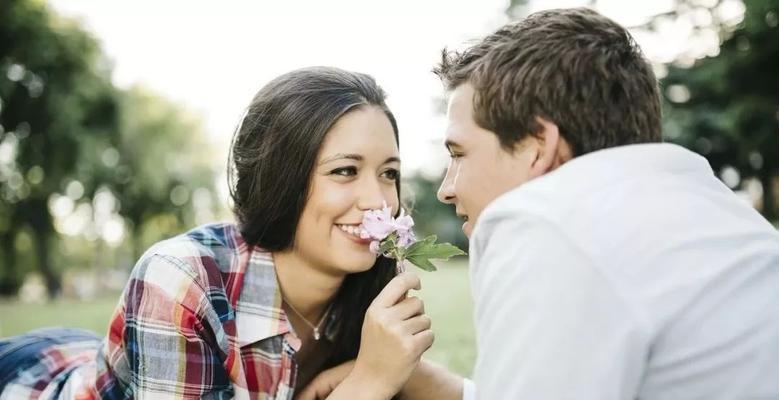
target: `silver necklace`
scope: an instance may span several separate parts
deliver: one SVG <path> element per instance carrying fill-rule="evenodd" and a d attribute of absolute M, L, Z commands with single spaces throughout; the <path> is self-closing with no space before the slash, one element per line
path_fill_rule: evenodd
<path fill-rule="evenodd" d="M 285 300 L 284 301 L 296 315 L 302 319 L 304 323 L 312 329 L 313 335 L 314 340 L 317 341 L 321 338 L 320 329 L 321 326 L 327 317 L 332 306 L 332 303 L 330 303 L 317 324 L 315 325 L 308 321 L 289 301 Z"/>

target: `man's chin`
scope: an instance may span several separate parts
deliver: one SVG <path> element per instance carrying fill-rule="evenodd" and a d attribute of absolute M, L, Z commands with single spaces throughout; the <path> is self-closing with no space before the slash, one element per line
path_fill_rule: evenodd
<path fill-rule="evenodd" d="M 472 223 L 469 219 L 469 221 L 465 221 L 462 226 L 462 230 L 466 237 L 470 239 L 471 234 L 472 230 Z"/>

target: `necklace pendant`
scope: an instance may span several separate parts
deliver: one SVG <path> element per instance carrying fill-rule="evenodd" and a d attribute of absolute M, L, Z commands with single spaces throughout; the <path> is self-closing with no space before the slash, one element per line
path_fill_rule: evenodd
<path fill-rule="evenodd" d="M 317 341 L 321 338 L 320 333 L 318 329 L 319 328 L 314 328 L 313 333 L 314 340 Z"/>

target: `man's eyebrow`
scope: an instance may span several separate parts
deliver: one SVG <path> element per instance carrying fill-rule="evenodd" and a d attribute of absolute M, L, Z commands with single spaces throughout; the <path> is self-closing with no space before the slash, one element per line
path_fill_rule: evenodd
<path fill-rule="evenodd" d="M 451 149 L 452 147 L 461 148 L 463 147 L 457 142 L 453 140 L 449 139 L 446 139 L 448 140 L 445 140 L 444 144 L 447 149 Z"/>

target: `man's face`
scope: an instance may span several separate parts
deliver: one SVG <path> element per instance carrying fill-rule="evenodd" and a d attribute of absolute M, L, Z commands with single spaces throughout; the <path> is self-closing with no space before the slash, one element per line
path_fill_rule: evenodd
<path fill-rule="evenodd" d="M 534 146 L 524 146 L 521 142 L 515 147 L 513 152 L 508 151 L 501 146 L 496 134 L 477 125 L 473 117 L 473 101 L 474 89 L 470 84 L 466 83 L 459 86 L 452 92 L 448 107 L 448 125 L 446 133 L 446 145 L 451 157 L 445 178 L 440 187 L 437 196 L 440 201 L 455 205 L 457 215 L 464 219 L 463 232 L 469 238 L 479 216 L 485 207 L 497 197 L 531 179 L 533 165 L 537 154 L 534 150 Z"/>

